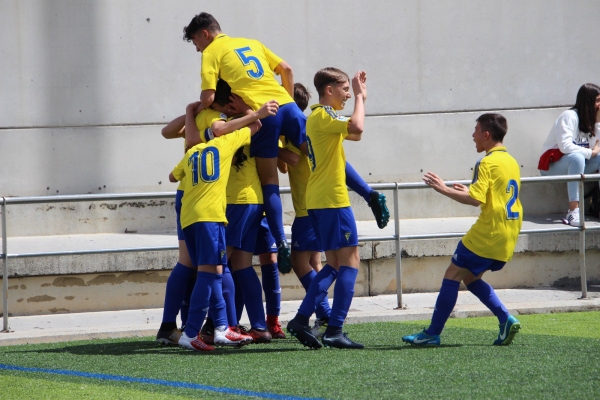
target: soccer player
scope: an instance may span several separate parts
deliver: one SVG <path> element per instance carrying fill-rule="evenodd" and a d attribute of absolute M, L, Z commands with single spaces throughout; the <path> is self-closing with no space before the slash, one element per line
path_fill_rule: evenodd
<path fill-rule="evenodd" d="M 343 145 L 343 139 L 358 141 L 362 136 L 365 115 L 364 104 L 367 96 L 366 73 L 362 71 L 356 73 L 352 80 L 352 86 L 355 97 L 354 109 L 351 118 L 340 116 L 336 112 L 343 109 L 346 101 L 350 96 L 350 81 L 347 74 L 337 68 L 324 68 L 315 74 L 314 83 L 319 96 L 319 104 L 311 106 L 312 112 L 307 120 L 308 152 L 311 172 L 306 190 L 306 207 L 318 241 L 325 251 L 327 263 L 313 279 L 297 314 L 287 327 L 288 331 L 303 344 L 312 348 L 322 348 L 321 343 L 312 333 L 308 325 L 309 318 L 315 310 L 315 305 L 322 301 L 329 287 L 335 279 L 334 297 L 328 325 L 322 339 L 323 345 L 340 348 L 363 348 L 363 345 L 352 341 L 341 330 L 352 300 L 360 260 L 358 252 L 358 237 L 355 220 L 350 204 L 346 182 L 346 163 Z"/>
<path fill-rule="evenodd" d="M 169 176 L 171 182 L 184 180 L 184 196 L 182 200 L 181 221 L 186 243 L 192 263 L 198 266 L 197 280 L 191 296 L 188 320 L 184 331 L 179 340 L 179 346 L 198 351 L 209 351 L 215 348 L 203 342 L 198 334 L 210 302 L 215 326 L 214 342 L 218 345 L 244 345 L 245 337 L 229 328 L 222 292 L 222 265 L 226 264 L 226 251 L 224 225 L 227 221 L 225 216 L 226 202 L 226 187 L 234 153 L 241 147 L 250 143 L 250 138 L 260 127 L 260 122 L 256 121 L 248 126 L 232 133 L 216 138 L 209 143 L 201 143 L 191 148 Z M 189 104 L 186 110 L 186 144 L 195 141 L 199 134 L 195 120 L 194 111 L 199 106 L 199 102 Z M 278 105 L 274 102 L 268 102 L 266 106 L 270 114 L 276 113 Z"/>
<path fill-rule="evenodd" d="M 279 103 L 280 108 L 277 114 L 262 120 L 262 127 L 258 135 L 252 139 L 250 155 L 255 158 L 264 196 L 264 207 L 271 231 L 277 241 L 278 251 L 278 263 L 285 268 L 290 268 L 290 250 L 286 242 L 282 219 L 282 211 L 277 170 L 278 140 L 280 135 L 284 135 L 299 148 L 305 150 L 306 135 L 303 115 L 291 97 L 293 92 L 293 71 L 289 64 L 273 53 L 261 43 L 255 40 L 242 38 L 232 38 L 222 33 L 219 23 L 213 16 L 207 13 L 200 13 L 193 18 L 188 26 L 184 27 L 184 39 L 193 43 L 197 51 L 202 53 L 202 63 L 201 72 L 202 84 L 201 101 L 207 107 L 212 104 L 218 78 L 224 79 L 232 87 L 232 92 L 240 96 L 254 111 L 267 101 L 273 99 Z M 275 75 L 281 75 L 282 85 L 275 79 Z"/>
<path fill-rule="evenodd" d="M 402 341 L 419 346 L 439 346 L 441 332 L 456 303 L 460 282 L 464 282 L 468 290 L 484 303 L 499 320 L 500 330 L 494 345 L 507 345 L 511 343 L 521 327 L 517 318 L 510 315 L 490 285 L 481 279 L 485 271 L 500 271 L 512 257 L 522 223 L 523 211 L 518 195 L 520 186 L 520 170 L 518 164 L 503 145 L 503 139 L 507 131 L 507 121 L 502 115 L 494 113 L 485 113 L 478 118 L 473 136 L 477 153 L 486 152 L 485 156 L 476 163 L 470 188 L 456 183 L 448 188 L 436 174 L 429 172 L 424 175 L 423 180 L 436 191 L 463 204 L 481 207 L 481 213 L 477 221 L 460 241 L 445 274 L 435 307 L 430 326 L 421 333 L 402 337 Z"/>

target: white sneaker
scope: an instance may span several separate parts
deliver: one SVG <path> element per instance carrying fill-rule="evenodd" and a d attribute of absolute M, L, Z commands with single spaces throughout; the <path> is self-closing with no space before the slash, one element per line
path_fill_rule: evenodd
<path fill-rule="evenodd" d="M 573 210 L 569 210 L 565 218 L 562 219 L 563 223 L 568 225 L 575 226 L 579 227 L 581 225 L 580 221 L 580 217 L 579 208 L 577 208 Z"/>
<path fill-rule="evenodd" d="M 228 327 L 224 329 L 215 328 L 214 335 L 214 341 L 215 345 L 226 346 L 241 346 L 249 343 L 252 339 L 251 337 L 238 333 Z"/>
<path fill-rule="evenodd" d="M 201 339 L 199 334 L 197 338 L 190 338 L 183 332 L 180 337 L 178 343 L 180 347 L 191 350 L 198 351 L 214 351 L 215 349 L 214 347 L 207 344 Z"/>

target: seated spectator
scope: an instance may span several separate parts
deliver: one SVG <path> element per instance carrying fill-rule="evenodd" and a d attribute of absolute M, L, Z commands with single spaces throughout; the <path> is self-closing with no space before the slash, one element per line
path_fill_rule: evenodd
<path fill-rule="evenodd" d="M 538 168 L 542 176 L 561 175 L 575 175 L 595 173 L 600 168 L 600 144 L 598 138 L 600 134 L 600 89 L 597 85 L 588 83 L 581 86 L 578 92 L 575 105 L 562 113 L 556 121 L 543 145 L 543 153 L 540 158 Z M 567 182 L 569 205 L 569 210 L 563 221 L 567 225 L 580 226 L 578 182 Z"/>

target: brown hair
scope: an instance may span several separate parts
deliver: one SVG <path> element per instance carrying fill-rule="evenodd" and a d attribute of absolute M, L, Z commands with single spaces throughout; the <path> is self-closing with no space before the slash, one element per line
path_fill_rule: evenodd
<path fill-rule="evenodd" d="M 221 32 L 220 26 L 218 22 L 212 15 L 208 13 L 202 12 L 194 17 L 191 21 L 188 26 L 184 27 L 183 30 L 184 34 L 183 39 L 189 42 L 192 41 L 192 37 L 198 32 L 204 30 L 211 32 Z"/>
<path fill-rule="evenodd" d="M 294 86 L 294 97 L 293 95 L 294 100 L 300 109 L 303 111 L 307 108 L 309 100 L 311 96 L 307 88 L 303 84 L 299 83 L 295 83 Z"/>
<path fill-rule="evenodd" d="M 331 67 L 327 67 L 320 70 L 315 74 L 314 79 L 314 85 L 320 97 L 324 96 L 326 87 L 335 84 L 344 83 L 350 80 L 349 79 L 348 75 L 344 72 L 336 68 Z"/>
<path fill-rule="evenodd" d="M 581 86 L 577 94 L 576 103 L 572 108 L 577 112 L 579 121 L 579 130 L 592 135 L 590 136 L 595 136 L 596 111 L 595 106 L 596 97 L 600 94 L 600 87 L 594 84 L 589 83 Z"/>
<path fill-rule="evenodd" d="M 485 113 L 478 117 L 476 121 L 479 123 L 483 131 L 489 131 L 493 141 L 498 143 L 502 143 L 503 139 L 507 132 L 507 122 L 504 116 L 500 114 L 496 113 Z"/>

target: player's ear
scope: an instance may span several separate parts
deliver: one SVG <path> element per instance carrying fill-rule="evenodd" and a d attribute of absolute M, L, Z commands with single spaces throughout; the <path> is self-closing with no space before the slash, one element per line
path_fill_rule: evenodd
<path fill-rule="evenodd" d="M 332 85 L 327 85 L 325 88 L 325 93 L 328 95 L 332 95 L 333 91 L 333 89 Z"/>

